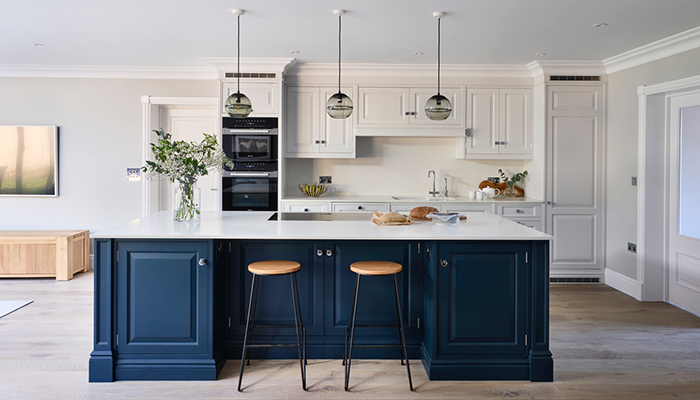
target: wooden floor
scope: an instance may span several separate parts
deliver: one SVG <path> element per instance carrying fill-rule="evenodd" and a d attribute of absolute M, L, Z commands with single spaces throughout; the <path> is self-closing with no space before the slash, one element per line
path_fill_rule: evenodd
<path fill-rule="evenodd" d="M 551 383 L 533 383 L 525 381 L 428 381 L 418 360 L 412 363 L 415 392 L 409 392 L 405 370 L 397 361 L 358 361 L 353 364 L 350 393 L 343 392 L 343 370 L 339 360 L 310 360 L 308 368 L 308 392 L 301 391 L 298 363 L 293 360 L 271 361 L 252 361 L 244 376 L 244 394 L 236 391 L 239 363 L 230 360 L 216 382 L 141 382 L 87 383 L 88 356 L 92 346 L 92 295 L 93 273 L 80 273 L 71 281 L 61 282 L 50 279 L 0 279 L 0 300 L 35 300 L 32 304 L 0 319 L 0 399 L 137 399 L 225 399 L 232 398 L 265 399 L 297 398 L 340 399 L 488 399 L 508 398 L 572 399 L 700 399 L 700 318 L 665 303 L 641 303 L 604 285 L 553 285 L 551 291 L 551 347 L 555 360 L 555 381 Z"/>

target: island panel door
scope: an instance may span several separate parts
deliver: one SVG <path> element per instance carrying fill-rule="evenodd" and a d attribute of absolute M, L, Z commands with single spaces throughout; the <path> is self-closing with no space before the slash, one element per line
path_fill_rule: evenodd
<path fill-rule="evenodd" d="M 417 242 L 395 241 L 388 242 L 356 241 L 341 241 L 337 242 L 326 242 L 326 255 L 329 249 L 333 257 L 326 257 L 326 318 L 325 335 L 344 335 L 350 319 L 355 284 L 357 275 L 349 269 L 353 262 L 374 260 L 396 262 L 402 264 L 404 270 L 397 275 L 398 286 L 406 337 L 420 338 L 419 320 L 422 310 L 422 282 L 420 282 L 420 261 L 418 255 Z M 360 283 L 357 317 L 357 325 L 396 325 L 395 296 L 391 277 L 362 276 Z M 382 328 L 364 329 L 358 328 L 355 334 L 360 337 L 367 336 L 385 336 L 394 345 L 399 331 L 395 328 Z"/>
<path fill-rule="evenodd" d="M 213 263 L 208 260 L 210 243 L 206 241 L 117 241 L 118 258 L 117 267 L 118 282 L 117 327 L 118 336 L 117 348 L 118 354 L 167 354 L 208 355 L 210 351 L 211 308 L 210 304 Z"/>
<path fill-rule="evenodd" d="M 308 336 L 323 334 L 323 269 L 317 266 L 319 258 L 322 266 L 323 259 L 316 255 L 317 241 L 259 241 L 232 241 L 230 268 L 231 320 L 229 335 L 242 339 L 244 334 L 252 281 L 252 275 L 247 268 L 250 263 L 269 260 L 286 260 L 300 262 L 301 270 L 296 273 L 302 316 Z M 290 275 L 260 276 L 255 322 L 260 325 L 295 325 Z M 266 335 L 285 336 L 291 341 L 295 336 L 293 328 L 261 328 L 255 329 L 255 338 Z"/>
<path fill-rule="evenodd" d="M 448 355 L 481 354 L 486 355 L 526 355 L 527 301 L 527 284 L 528 280 L 526 258 L 527 247 L 525 243 L 509 242 L 498 243 L 441 243 L 439 248 L 438 271 L 438 352 L 439 356 Z"/>

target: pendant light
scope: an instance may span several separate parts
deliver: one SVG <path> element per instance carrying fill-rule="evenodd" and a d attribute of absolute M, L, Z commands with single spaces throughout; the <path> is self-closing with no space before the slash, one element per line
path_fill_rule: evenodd
<path fill-rule="evenodd" d="M 250 99 L 245 95 L 240 92 L 240 16 L 245 14 L 245 10 L 235 9 L 231 12 L 237 16 L 238 29 L 237 36 L 238 47 L 237 54 L 237 92 L 231 95 L 227 98 L 225 108 L 230 117 L 237 118 L 245 118 L 253 111 Z"/>
<path fill-rule="evenodd" d="M 341 17 L 346 14 L 346 10 L 334 10 L 333 13 L 338 16 L 338 92 L 330 97 L 326 103 L 327 113 L 331 118 L 338 119 L 343 119 L 347 118 L 352 114 L 353 108 L 353 102 L 347 95 L 341 92 Z"/>
<path fill-rule="evenodd" d="M 438 34 L 437 36 L 438 40 L 437 63 L 437 94 L 429 98 L 425 106 L 425 111 L 428 118 L 432 120 L 445 120 L 450 116 L 452 109 L 451 102 L 444 96 L 440 94 L 440 50 L 441 38 L 440 34 L 441 32 L 440 19 L 445 16 L 445 12 L 434 12 L 432 16 L 438 18 Z"/>

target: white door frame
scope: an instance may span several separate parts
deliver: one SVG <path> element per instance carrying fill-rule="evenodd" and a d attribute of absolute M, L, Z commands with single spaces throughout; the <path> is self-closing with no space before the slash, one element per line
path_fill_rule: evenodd
<path fill-rule="evenodd" d="M 151 150 L 150 146 L 151 140 L 151 131 L 157 127 L 152 124 L 158 123 L 160 109 L 164 107 L 181 106 L 211 106 L 218 107 L 218 98 L 214 97 L 154 97 L 145 95 L 141 97 L 143 118 L 142 123 L 142 165 L 146 165 L 146 160 L 151 160 Z M 142 177 L 142 217 L 150 214 L 151 193 L 150 188 L 150 182 L 144 177 Z M 220 124 L 216 134 L 220 141 Z"/>
<path fill-rule="evenodd" d="M 669 224 L 668 217 L 670 210 L 668 195 L 669 186 L 668 177 L 670 165 L 669 155 L 670 125 L 667 119 L 670 97 L 681 93 L 685 94 L 700 90 L 700 75 L 648 86 L 638 86 L 638 185 L 637 208 L 637 280 L 630 279 L 629 285 L 620 289 L 639 300 L 648 301 L 668 301 L 668 228 Z"/>

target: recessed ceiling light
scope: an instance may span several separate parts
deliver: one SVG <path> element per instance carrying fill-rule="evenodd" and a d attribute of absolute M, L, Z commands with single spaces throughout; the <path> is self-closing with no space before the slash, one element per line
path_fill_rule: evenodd
<path fill-rule="evenodd" d="M 541 53 L 535 53 L 535 56 L 538 57 L 546 56 L 548 54 L 544 53 L 540 52 Z"/>
<path fill-rule="evenodd" d="M 415 56 L 420 56 L 425 54 L 422 52 L 416 51 L 418 52 L 413 52 L 414 57 Z"/>
<path fill-rule="evenodd" d="M 293 50 L 288 53 L 292 54 L 298 54 L 301 52 L 298 50 Z"/>
<path fill-rule="evenodd" d="M 45 46 L 41 43 L 34 43 L 33 46 L 36 47 L 43 47 Z"/>
<path fill-rule="evenodd" d="M 606 23 L 598 23 L 593 25 L 594 28 L 601 28 L 606 27 L 609 25 Z"/>

